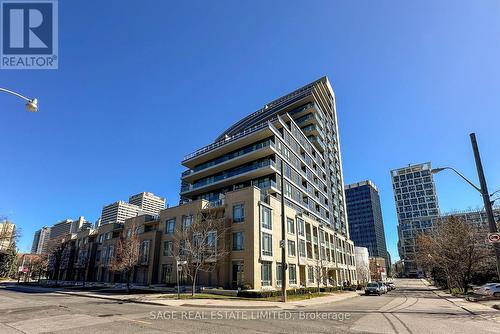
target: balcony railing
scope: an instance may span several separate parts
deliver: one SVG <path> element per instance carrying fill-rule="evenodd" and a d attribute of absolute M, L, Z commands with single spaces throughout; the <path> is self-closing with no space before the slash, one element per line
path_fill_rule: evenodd
<path fill-rule="evenodd" d="M 214 177 L 209 178 L 198 183 L 185 185 L 181 187 L 181 192 L 185 192 L 206 186 L 229 178 L 251 171 L 265 167 L 269 167 L 270 166 L 274 167 L 275 165 L 274 161 L 268 159 L 263 161 L 242 167 L 230 172 L 226 172 Z"/>
<path fill-rule="evenodd" d="M 234 141 L 255 132 L 267 127 L 269 123 L 273 122 L 278 119 L 276 117 L 272 119 L 264 122 L 263 122 L 252 127 L 246 129 L 230 137 L 226 137 L 226 138 L 213 143 L 202 148 L 184 157 L 184 161 L 191 159 L 199 155 L 206 153 L 224 145 Z"/>

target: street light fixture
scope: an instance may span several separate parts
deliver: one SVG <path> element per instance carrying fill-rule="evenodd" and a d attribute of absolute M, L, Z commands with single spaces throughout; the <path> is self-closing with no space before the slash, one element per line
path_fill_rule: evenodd
<path fill-rule="evenodd" d="M 493 202 L 491 198 L 496 192 L 490 195 L 487 186 L 476 138 L 475 133 L 471 133 L 470 136 L 472 146 L 479 180 L 480 182 L 480 187 L 477 186 L 468 179 L 462 174 L 455 169 L 451 167 L 445 167 L 432 169 L 431 173 L 435 174 L 440 172 L 446 169 L 449 169 L 453 171 L 463 179 L 470 185 L 480 193 L 483 199 L 486 214 L 489 227 L 489 232 L 494 234 L 498 233 L 497 226 L 494 217 L 492 207 Z M 495 254 L 497 270 L 497 274 L 500 279 L 500 243 L 493 243 L 493 247 Z"/>
<path fill-rule="evenodd" d="M 26 101 L 26 107 L 28 111 L 33 112 L 37 112 L 38 110 L 38 100 L 35 98 L 29 98 L 22 95 L 13 91 L 3 88 L 0 87 L 0 92 L 4 92 L 18 97 Z"/>

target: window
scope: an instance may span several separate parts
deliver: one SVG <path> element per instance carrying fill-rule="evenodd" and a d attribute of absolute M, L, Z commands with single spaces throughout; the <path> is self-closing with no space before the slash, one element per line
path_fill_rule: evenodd
<path fill-rule="evenodd" d="M 287 232 L 290 234 L 295 234 L 295 224 L 293 219 L 287 217 Z"/>
<path fill-rule="evenodd" d="M 288 240 L 288 256 L 296 256 L 296 254 L 295 241 L 291 240 Z"/>
<path fill-rule="evenodd" d="M 163 246 L 163 255 L 166 256 L 173 256 L 173 241 L 164 241 Z"/>
<path fill-rule="evenodd" d="M 289 279 L 289 284 L 297 284 L 296 271 L 296 265 L 294 264 L 290 264 L 288 265 Z"/>
<path fill-rule="evenodd" d="M 277 263 L 276 266 L 276 286 L 282 286 L 282 267 L 281 263 Z"/>
<path fill-rule="evenodd" d="M 169 219 L 171 220 L 167 220 L 166 223 L 165 233 L 168 234 L 173 234 L 175 231 L 175 223 L 176 223 L 175 219 Z"/>
<path fill-rule="evenodd" d="M 214 253 L 216 252 L 217 244 L 217 232 L 215 231 L 211 231 L 207 233 L 207 245 L 210 250 Z"/>
<path fill-rule="evenodd" d="M 262 254 L 266 256 L 272 256 L 272 235 L 267 233 L 262 232 Z"/>
<path fill-rule="evenodd" d="M 270 286 L 272 277 L 271 274 L 271 262 L 262 262 L 261 267 L 261 282 L 262 286 Z"/>
<path fill-rule="evenodd" d="M 263 206 L 261 208 L 261 219 L 262 227 L 271 230 L 272 228 L 272 224 L 271 209 Z"/>
<path fill-rule="evenodd" d="M 115 246 L 111 245 L 109 247 L 108 245 L 108 250 L 106 260 L 107 263 L 109 263 L 114 256 L 114 247 Z"/>
<path fill-rule="evenodd" d="M 173 271 L 173 265 L 171 264 L 163 264 L 162 266 L 162 270 L 161 283 L 172 283 L 173 281 L 172 273 Z"/>
<path fill-rule="evenodd" d="M 305 240 L 299 240 L 299 256 L 302 257 L 306 257 L 306 245 Z"/>
<path fill-rule="evenodd" d="M 138 261 L 142 264 L 147 264 L 148 260 L 149 260 L 149 256 L 150 240 L 146 240 L 142 242 L 140 248 L 140 261 Z"/>
<path fill-rule="evenodd" d="M 186 245 L 186 240 L 181 240 L 180 243 L 179 255 L 185 255 L 187 254 Z"/>
<path fill-rule="evenodd" d="M 236 223 L 240 223 L 244 221 L 244 205 L 242 204 L 238 204 L 233 206 L 233 222 Z"/>
<path fill-rule="evenodd" d="M 185 231 L 190 227 L 192 223 L 193 217 L 194 216 L 190 215 L 188 216 L 183 216 L 182 219 L 182 230 Z"/>
<path fill-rule="evenodd" d="M 298 218 L 297 219 L 297 226 L 298 234 L 301 236 L 305 236 L 305 230 L 304 221 L 302 219 Z"/>
<path fill-rule="evenodd" d="M 242 231 L 238 231 L 240 232 L 234 232 L 233 235 L 233 250 L 239 251 L 244 249 L 244 236 Z"/>
<path fill-rule="evenodd" d="M 308 283 L 314 283 L 314 267 L 310 266 L 308 268 Z"/>

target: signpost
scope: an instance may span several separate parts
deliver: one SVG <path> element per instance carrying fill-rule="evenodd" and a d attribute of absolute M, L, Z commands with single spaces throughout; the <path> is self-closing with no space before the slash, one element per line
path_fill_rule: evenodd
<path fill-rule="evenodd" d="M 182 262 L 179 256 L 177 256 L 176 259 L 176 271 L 177 285 L 178 299 L 180 299 L 180 291 L 179 276 L 179 272 L 183 271 L 182 270 L 182 266 L 187 264 L 187 261 L 183 260 Z"/>

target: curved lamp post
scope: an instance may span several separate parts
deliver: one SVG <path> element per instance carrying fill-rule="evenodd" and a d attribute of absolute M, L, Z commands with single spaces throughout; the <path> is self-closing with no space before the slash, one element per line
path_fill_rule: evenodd
<path fill-rule="evenodd" d="M 20 94 L 10 90 L 3 88 L 0 87 L 0 92 L 4 92 L 18 97 L 26 101 L 26 107 L 28 111 L 33 112 L 37 112 L 38 110 L 38 100 L 35 98 L 28 98 Z"/>

